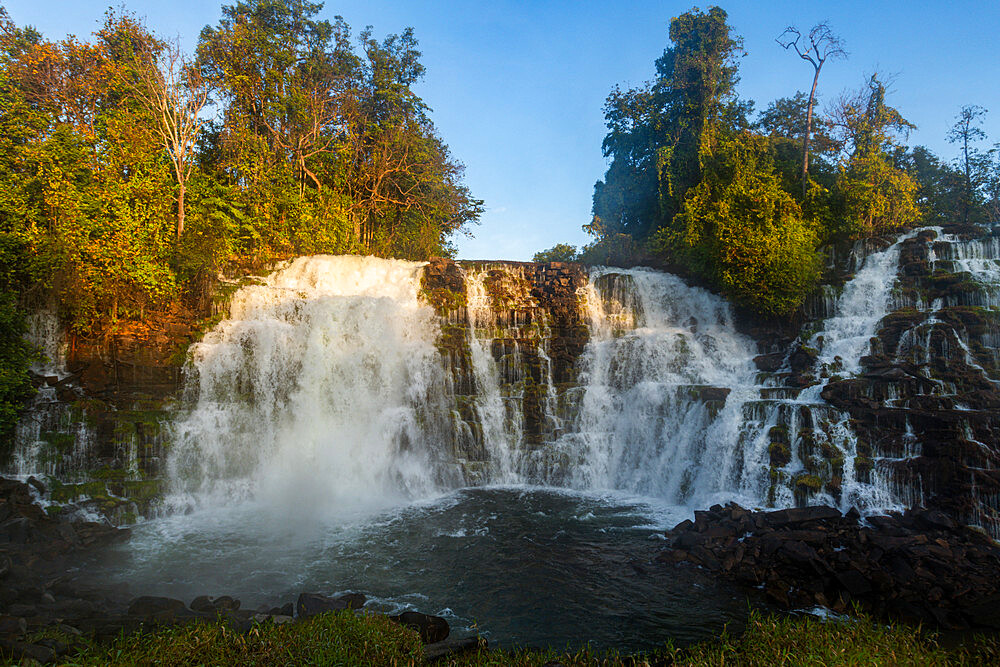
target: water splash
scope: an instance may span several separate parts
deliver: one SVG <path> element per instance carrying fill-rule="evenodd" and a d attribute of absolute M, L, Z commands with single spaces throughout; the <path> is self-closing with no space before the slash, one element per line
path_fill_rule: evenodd
<path fill-rule="evenodd" d="M 259 285 L 242 288 L 234 298 L 231 318 L 215 328 L 192 352 L 190 383 L 197 394 L 193 409 L 176 423 L 177 445 L 169 464 L 176 492 L 218 500 L 251 495 L 269 506 L 292 508 L 347 506 L 431 494 L 443 485 L 448 471 L 431 464 L 440 454 L 432 445 L 449 426 L 441 421 L 444 379 L 434 342 L 439 329 L 433 311 L 417 300 L 422 264 L 365 257 L 316 256 L 297 259 Z"/>

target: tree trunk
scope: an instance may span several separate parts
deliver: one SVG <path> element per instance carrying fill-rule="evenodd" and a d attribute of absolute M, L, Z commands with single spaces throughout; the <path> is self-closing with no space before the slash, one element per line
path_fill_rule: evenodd
<path fill-rule="evenodd" d="M 965 195 L 963 204 L 963 224 L 968 224 L 971 205 L 972 192 L 971 177 L 971 171 L 969 161 L 969 152 L 968 145 L 969 139 L 968 124 L 963 135 L 963 152 L 965 172 Z"/>
<path fill-rule="evenodd" d="M 185 200 L 186 186 L 184 180 L 179 180 L 179 185 L 177 201 L 178 205 L 177 220 L 177 240 L 179 241 L 184 230 L 185 220 Z"/>
<path fill-rule="evenodd" d="M 811 132 L 812 115 L 815 98 L 815 92 L 817 87 L 821 65 L 815 68 L 815 72 L 807 107 L 807 121 L 803 143 L 803 163 L 801 175 L 802 185 L 802 195 L 804 200 L 807 192 L 808 178 L 809 148 Z"/>

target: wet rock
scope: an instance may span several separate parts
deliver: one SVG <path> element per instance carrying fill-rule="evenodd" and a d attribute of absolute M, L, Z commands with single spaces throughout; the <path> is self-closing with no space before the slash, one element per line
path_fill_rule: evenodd
<path fill-rule="evenodd" d="M 366 599 L 364 595 L 355 593 L 343 595 L 335 598 L 316 593 L 301 593 L 297 601 L 296 607 L 298 618 L 306 618 L 321 613 L 341 611 L 352 609 L 359 609 L 364 606 Z"/>
<path fill-rule="evenodd" d="M 26 633 L 27 627 L 26 620 L 22 617 L 18 617 L 7 615 L 0 615 L 0 636 L 20 636 Z"/>
<path fill-rule="evenodd" d="M 1000 546 L 977 531 L 956 524 L 947 514 L 935 509 L 916 509 L 863 519 L 855 509 L 844 515 L 834 508 L 818 506 L 766 512 L 750 512 L 732 504 L 695 512 L 695 520 L 682 522 L 668 533 L 669 546 L 656 559 L 671 565 L 687 562 L 715 571 L 751 587 L 763 586 L 767 597 L 779 605 L 798 607 L 820 604 L 842 611 L 855 601 L 874 613 L 901 620 L 921 622 L 948 629 L 1000 627 L 1000 612 L 985 611 L 1000 602 Z"/>
<path fill-rule="evenodd" d="M 478 637 L 470 637 L 470 638 L 446 640 L 427 644 L 424 647 L 424 659 L 428 661 L 432 661 L 484 648 L 487 646 L 487 639 Z"/>
<path fill-rule="evenodd" d="M 190 609 L 197 612 L 201 612 L 210 613 L 231 610 L 238 610 L 240 607 L 240 601 L 228 596 L 222 596 L 214 598 L 203 595 L 195 598 L 190 605 Z"/>
<path fill-rule="evenodd" d="M 12 640 L 0 640 L 0 649 L 13 659 L 32 660 L 42 664 L 47 664 L 53 662 L 56 657 L 56 652 L 51 648 L 37 644 L 33 644 Z"/>
<path fill-rule="evenodd" d="M 450 630 L 448 623 L 444 618 L 413 611 L 407 611 L 397 615 L 387 617 L 392 621 L 417 631 L 420 635 L 423 644 L 432 644 L 444 641 L 448 637 Z"/>
<path fill-rule="evenodd" d="M 757 368 L 763 372 L 776 372 L 782 367 L 785 354 L 782 352 L 760 355 L 754 358 L 753 361 Z"/>
<path fill-rule="evenodd" d="M 294 604 L 289 602 L 282 606 L 270 608 L 266 613 L 273 616 L 294 616 Z"/>
<path fill-rule="evenodd" d="M 182 601 L 166 597 L 146 596 L 141 596 L 132 601 L 129 605 L 127 612 L 129 616 L 140 618 L 152 618 L 163 619 L 189 615 L 189 611 Z"/>

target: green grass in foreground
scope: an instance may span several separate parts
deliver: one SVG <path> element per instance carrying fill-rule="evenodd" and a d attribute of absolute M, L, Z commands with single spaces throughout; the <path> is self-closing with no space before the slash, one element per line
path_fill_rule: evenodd
<path fill-rule="evenodd" d="M 484 650 L 433 663 L 442 667 L 539 667 L 555 660 L 568 667 L 609 667 L 674 665 L 1000 665 L 1000 641 L 997 637 L 981 638 L 960 648 L 942 648 L 934 635 L 906 626 L 880 624 L 865 615 L 852 620 L 825 623 L 810 617 L 770 616 L 752 612 L 744 635 L 706 642 L 681 650 L 668 645 L 648 655 L 631 657 L 585 649 L 575 653 Z M 423 664 L 421 646 L 416 634 L 375 615 L 356 616 L 350 613 L 320 615 L 301 623 L 259 626 L 245 636 L 218 624 L 200 624 L 123 637 L 109 646 L 94 647 L 63 664 L 84 667 L 100 665 L 200 666 L 219 665 L 367 665 L 393 667 Z"/>

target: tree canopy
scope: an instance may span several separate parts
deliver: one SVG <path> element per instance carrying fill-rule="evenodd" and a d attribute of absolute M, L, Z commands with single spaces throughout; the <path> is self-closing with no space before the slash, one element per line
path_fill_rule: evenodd
<path fill-rule="evenodd" d="M 21 250 L 34 278 L 57 292 L 63 315 L 79 335 L 97 335 L 168 302 L 190 295 L 222 270 L 252 269 L 299 253 L 364 253 L 417 259 L 454 252 L 450 240 L 476 222 L 483 207 L 463 183 L 463 170 L 436 131 L 428 107 L 411 88 L 424 74 L 416 37 L 410 28 L 378 41 L 369 27 L 355 38 L 343 19 L 321 20 L 322 4 L 297 0 L 246 0 L 222 7 L 220 23 L 202 30 L 196 53 L 188 56 L 127 13 L 111 10 L 91 40 L 48 41 L 34 29 L 15 26 L 4 11 L 0 16 L 0 232 Z"/>
<path fill-rule="evenodd" d="M 962 192 L 978 221 L 988 216 L 1000 190 L 996 152 L 977 149 L 979 108 L 964 107 L 952 135 L 964 148 L 955 168 L 919 148 L 909 153 L 903 144 L 912 125 L 888 101 L 890 90 L 883 76 L 871 75 L 859 89 L 842 94 L 820 114 L 814 109 L 819 72 L 826 59 L 847 56 L 842 43 L 824 22 L 805 35 L 790 27 L 776 40 L 814 66 L 811 92 L 795 91 L 768 104 L 752 122 L 752 102 L 738 98 L 739 58 L 744 55 L 740 38 L 729 25 L 726 11 L 712 6 L 706 12 L 696 8 L 670 20 L 668 47 L 656 62 L 654 79 L 633 89 L 613 88 L 604 108 L 608 131 L 602 147 L 609 164 L 603 179 L 594 187 L 592 220 L 584 228 L 596 238 L 580 255 L 589 258 L 588 249 L 629 246 L 622 239 L 631 239 L 631 257 L 651 252 L 661 261 L 720 290 L 741 307 L 767 316 L 787 316 L 800 306 L 821 277 L 826 246 L 892 232 L 919 221 L 956 215 L 950 203 Z"/>

